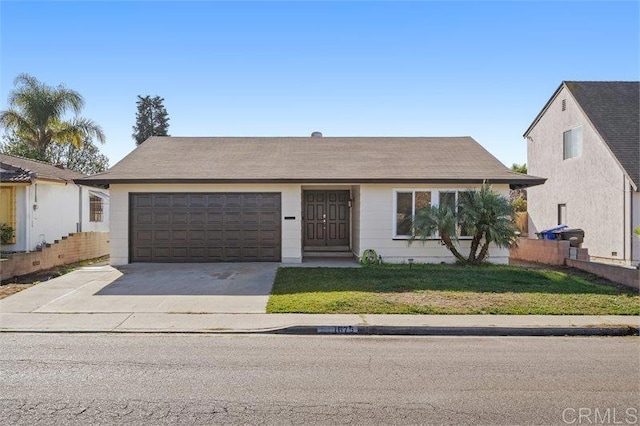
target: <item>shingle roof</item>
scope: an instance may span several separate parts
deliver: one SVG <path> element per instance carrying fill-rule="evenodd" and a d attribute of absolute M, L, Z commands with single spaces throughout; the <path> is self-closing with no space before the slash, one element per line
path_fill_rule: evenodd
<path fill-rule="evenodd" d="M 85 176 L 81 173 L 67 169 L 62 169 L 48 163 L 5 154 L 0 154 L 0 164 L 7 166 L 13 170 L 8 172 L 13 174 L 21 172 L 24 174 L 29 174 L 30 178 L 51 180 L 68 182 Z M 0 178 L 5 182 L 4 173 Z M 11 175 L 5 175 L 9 178 Z M 24 182 L 25 180 L 20 181 Z"/>
<path fill-rule="evenodd" d="M 33 176 L 30 172 L 19 169 L 9 171 L 4 171 L 0 172 L 0 182 L 22 183 L 31 182 Z"/>
<path fill-rule="evenodd" d="M 188 181 L 193 182 L 373 182 L 481 182 L 485 179 L 495 183 L 509 183 L 513 185 L 533 185 L 543 183 L 543 179 L 512 172 L 470 137 L 199 137 L 152 137 L 107 171 L 76 182 L 97 184 Z"/>
<path fill-rule="evenodd" d="M 615 156 L 636 186 L 640 189 L 640 82 L 599 82 L 567 81 L 565 84 Z"/>

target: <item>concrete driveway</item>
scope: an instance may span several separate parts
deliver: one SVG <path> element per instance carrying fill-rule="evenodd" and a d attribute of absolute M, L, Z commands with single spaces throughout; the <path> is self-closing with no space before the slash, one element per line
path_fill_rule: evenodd
<path fill-rule="evenodd" d="M 71 273 L 35 286 L 0 301 L 0 313 L 30 312 L 41 313 L 264 313 L 279 263 L 218 263 L 196 264 L 149 264 L 139 263 L 116 268 L 109 266 L 82 268 Z"/>

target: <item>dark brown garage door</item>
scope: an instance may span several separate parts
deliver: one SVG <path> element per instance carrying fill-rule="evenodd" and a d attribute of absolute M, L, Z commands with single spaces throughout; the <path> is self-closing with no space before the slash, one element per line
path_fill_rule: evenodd
<path fill-rule="evenodd" d="M 281 261 L 281 200 L 280 193 L 131 193 L 130 198 L 130 257 L 132 262 L 212 262 L 235 261 Z"/>

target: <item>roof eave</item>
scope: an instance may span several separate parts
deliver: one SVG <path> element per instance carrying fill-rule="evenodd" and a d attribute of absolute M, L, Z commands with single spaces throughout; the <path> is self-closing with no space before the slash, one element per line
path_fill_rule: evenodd
<path fill-rule="evenodd" d="M 558 88 L 555 91 L 541 110 L 531 124 L 527 129 L 523 135 L 525 139 L 533 128 L 538 122 L 547 110 L 553 101 L 557 96 L 565 85 L 566 81 L 562 81 Z"/>
<path fill-rule="evenodd" d="M 114 184 L 232 184 L 250 184 L 267 183 L 278 184 L 301 183 L 341 184 L 376 183 L 382 184 L 387 183 L 398 184 L 431 183 L 479 184 L 485 182 L 496 184 L 508 184 L 513 188 L 523 188 L 543 184 L 547 179 L 532 176 L 525 178 L 497 178 L 493 179 L 487 178 L 426 178 L 422 179 L 410 178 L 338 178 L 306 179 L 286 178 L 260 179 L 217 179 L 213 178 L 203 179 L 195 178 L 181 179 L 177 178 L 155 179 L 134 178 L 120 179 L 77 179 L 73 181 L 77 184 L 102 187 Z"/>

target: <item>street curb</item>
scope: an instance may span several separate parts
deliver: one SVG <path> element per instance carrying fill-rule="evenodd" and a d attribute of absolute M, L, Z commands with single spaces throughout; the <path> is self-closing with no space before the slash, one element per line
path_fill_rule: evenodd
<path fill-rule="evenodd" d="M 344 327 L 334 326 L 293 326 L 261 333 L 276 334 L 303 335 L 369 335 L 442 336 L 630 336 L 639 334 L 639 328 L 630 326 L 605 326 L 583 327 L 505 327 L 491 326 L 465 327 L 393 326 L 348 326 Z"/>
<path fill-rule="evenodd" d="M 246 335 L 292 335 L 325 336 L 337 335 L 348 336 L 446 336 L 525 337 L 596 336 L 638 336 L 640 331 L 638 327 L 630 326 L 556 327 L 509 327 L 487 326 L 458 327 L 416 326 L 290 326 L 285 328 L 254 330 L 229 329 L 201 330 L 85 330 L 17 329 L 0 329 L 0 334 L 26 334 L 30 333 L 41 334 L 212 334 L 227 335 L 231 334 Z"/>

